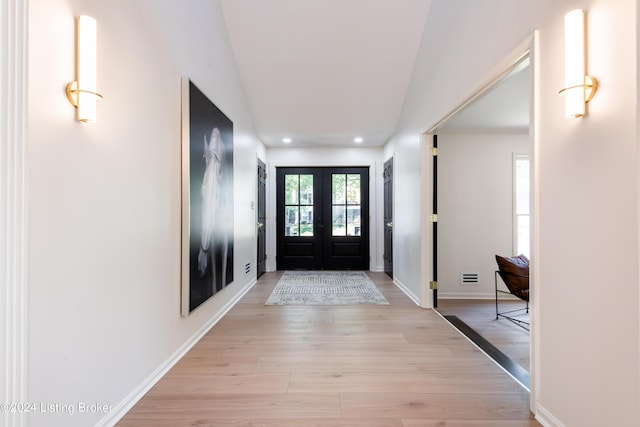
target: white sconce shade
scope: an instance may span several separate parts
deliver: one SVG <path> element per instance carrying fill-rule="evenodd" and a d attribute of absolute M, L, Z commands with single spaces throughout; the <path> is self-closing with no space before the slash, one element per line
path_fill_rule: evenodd
<path fill-rule="evenodd" d="M 575 118 L 584 116 L 586 113 L 586 103 L 590 101 L 597 89 L 597 83 L 596 79 L 586 75 L 586 53 L 584 12 L 578 9 L 570 12 L 565 15 L 565 88 L 559 92 L 565 96 L 565 114 L 567 118 Z"/>
<path fill-rule="evenodd" d="M 77 109 L 77 116 L 78 120 L 83 122 L 92 123 L 96 121 L 96 102 L 103 97 L 97 91 L 96 66 L 97 25 L 95 19 L 83 15 L 77 17 L 76 66 L 76 70 L 77 80 L 68 84 L 67 89 L 67 96 L 69 100 Z"/>
<path fill-rule="evenodd" d="M 97 56 L 96 52 L 97 32 L 97 27 L 95 19 L 87 16 L 79 16 L 77 22 L 78 29 L 77 52 L 77 77 L 79 93 L 78 94 L 78 120 L 88 122 L 95 122 L 96 118 L 96 98 L 93 94 L 97 92 L 96 83 L 96 62 Z"/>

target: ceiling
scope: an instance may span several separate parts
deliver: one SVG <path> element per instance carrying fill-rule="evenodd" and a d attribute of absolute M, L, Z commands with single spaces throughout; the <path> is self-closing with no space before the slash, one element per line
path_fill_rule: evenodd
<path fill-rule="evenodd" d="M 362 146 L 381 146 L 394 134 L 401 113 L 432 0 L 220 0 L 231 43 L 259 138 L 269 147 L 284 146 L 283 138 L 291 138 L 291 146 L 353 146 L 355 137 L 362 137 Z"/>
<path fill-rule="evenodd" d="M 497 82 L 484 93 L 444 123 L 438 127 L 437 132 L 485 131 L 494 130 L 519 132 L 528 130 L 530 117 L 529 113 L 530 107 L 530 73 L 529 60 L 525 59 L 503 78 Z"/>

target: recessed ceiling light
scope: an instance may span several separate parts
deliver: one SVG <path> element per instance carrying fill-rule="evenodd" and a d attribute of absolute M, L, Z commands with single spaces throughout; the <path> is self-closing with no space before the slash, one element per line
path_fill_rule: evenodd
<path fill-rule="evenodd" d="M 292 141 L 292 139 L 287 137 L 286 137 L 282 139 L 283 143 L 291 143 Z"/>
<path fill-rule="evenodd" d="M 355 139 L 354 137 L 354 142 L 357 143 L 361 143 L 363 142 L 363 138 L 361 137 L 356 137 Z"/>

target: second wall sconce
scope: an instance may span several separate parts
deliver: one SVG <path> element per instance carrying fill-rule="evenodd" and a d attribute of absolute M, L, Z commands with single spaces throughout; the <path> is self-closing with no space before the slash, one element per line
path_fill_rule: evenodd
<path fill-rule="evenodd" d="M 565 15 L 565 88 L 558 92 L 565 96 L 565 114 L 567 118 L 577 118 L 586 115 L 586 105 L 593 97 L 597 90 L 597 80 L 586 74 L 586 47 L 585 18 L 583 10 L 578 9 L 570 12 Z"/>
<path fill-rule="evenodd" d="M 92 123 L 96 121 L 96 104 L 98 99 L 102 99 L 102 95 L 97 92 L 96 65 L 97 52 L 96 54 L 97 28 L 96 20 L 91 17 L 83 15 L 77 17 L 76 24 L 76 80 L 69 83 L 66 89 L 67 98 L 73 106 L 77 108 L 77 119 L 82 122 Z"/>

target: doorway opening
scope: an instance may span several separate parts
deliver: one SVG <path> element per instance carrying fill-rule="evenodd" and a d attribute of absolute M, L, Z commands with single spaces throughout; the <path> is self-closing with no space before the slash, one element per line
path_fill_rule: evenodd
<path fill-rule="evenodd" d="M 505 356 L 509 363 L 502 365 L 526 387 L 530 389 L 529 376 L 531 369 L 531 339 L 529 332 L 503 319 L 496 321 L 495 304 L 496 298 L 494 273 L 497 268 L 495 255 L 511 257 L 525 252 L 529 256 L 531 238 L 529 228 L 531 214 L 528 203 L 532 193 L 529 184 L 529 165 L 533 150 L 533 137 L 530 124 L 531 86 L 530 56 L 528 50 L 493 81 L 447 116 L 427 133 L 424 141 L 437 142 L 437 150 L 432 150 L 433 187 L 428 191 L 433 198 L 432 207 L 437 209 L 437 215 L 432 215 L 434 224 L 431 237 L 433 260 L 430 270 L 435 284 L 432 297 L 435 309 L 461 331 L 473 331 L 484 343 L 476 342 L 481 347 L 486 344 Z M 525 302 L 509 298 L 503 303 L 516 305 Z M 496 353 L 493 349 L 486 354 Z"/>

